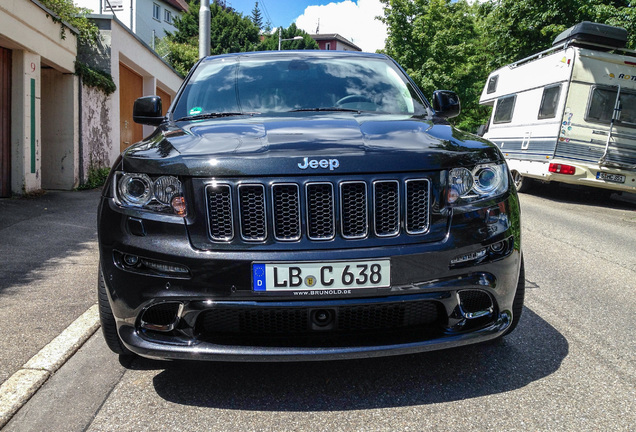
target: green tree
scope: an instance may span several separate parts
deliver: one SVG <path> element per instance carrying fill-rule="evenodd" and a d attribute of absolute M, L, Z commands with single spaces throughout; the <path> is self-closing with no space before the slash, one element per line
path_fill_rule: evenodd
<path fill-rule="evenodd" d="M 96 25 L 86 17 L 91 11 L 85 8 L 75 6 L 72 0 L 39 0 L 42 4 L 54 13 L 58 17 L 52 17 L 53 20 L 61 23 L 60 35 L 63 40 L 66 34 L 66 28 L 62 23 L 67 23 L 79 31 L 78 38 L 81 43 L 93 44 L 97 42 L 99 35 L 99 31 Z"/>
<path fill-rule="evenodd" d="M 385 52 L 395 58 L 408 72 L 427 96 L 435 89 L 447 89 L 457 91 L 462 101 L 462 112 L 458 118 L 452 120 L 458 127 L 471 131 L 487 121 L 491 109 L 478 105 L 479 96 L 489 73 L 498 68 L 550 47 L 555 36 L 580 21 L 592 21 L 627 28 L 629 36 L 628 48 L 636 48 L 636 11 L 632 0 L 497 0 L 481 3 L 464 0 L 381 0 L 384 5 L 384 15 L 380 19 L 388 25 L 388 35 Z"/>
<path fill-rule="evenodd" d="M 237 52 L 251 51 L 255 50 L 260 41 L 258 27 L 248 18 L 230 8 L 216 2 L 210 5 L 211 15 L 211 55 L 216 55 Z M 179 72 L 185 76 L 198 59 L 198 43 L 200 0 L 191 0 L 189 4 L 189 11 L 180 17 L 175 18 L 174 24 L 177 30 L 173 33 L 169 33 L 159 45 L 159 51 L 161 55 L 165 55 L 172 66 Z"/>
<path fill-rule="evenodd" d="M 277 29 L 276 31 L 265 38 L 259 45 L 257 49 L 262 51 L 271 50 L 278 50 L 279 33 L 277 32 L 281 31 L 281 39 L 290 39 L 300 35 L 303 39 L 286 41 L 282 42 L 281 49 L 288 50 L 294 50 L 319 49 L 318 45 L 308 33 L 302 30 L 297 28 L 296 24 L 292 23 L 287 29 L 281 28 Z"/>
<path fill-rule="evenodd" d="M 403 66 L 425 94 L 429 97 L 435 89 L 446 89 L 456 91 L 462 102 L 462 114 L 453 121 L 460 127 L 467 130 L 476 130 L 488 113 L 487 109 L 479 106 L 478 101 L 482 86 L 488 71 L 484 68 L 476 6 L 470 4 L 465 0 L 382 0 L 385 5 L 383 21 L 388 25 L 388 36 L 384 51 L 391 56 Z"/>
<path fill-rule="evenodd" d="M 521 59 L 550 47 L 553 41 L 561 32 L 582 21 L 590 21 L 627 28 L 630 38 L 628 46 L 634 48 L 636 39 L 636 12 L 628 0 L 551 0 L 547 1 L 533 0 L 499 0 L 495 3 L 485 3 L 482 7 L 484 37 L 488 42 L 485 47 L 489 57 L 489 66 L 494 69 Z"/>
<path fill-rule="evenodd" d="M 259 8 L 259 3 L 255 1 L 255 5 L 253 11 L 252 9 L 252 14 L 251 18 L 253 23 L 261 30 L 263 29 L 263 22 L 261 12 Z"/>

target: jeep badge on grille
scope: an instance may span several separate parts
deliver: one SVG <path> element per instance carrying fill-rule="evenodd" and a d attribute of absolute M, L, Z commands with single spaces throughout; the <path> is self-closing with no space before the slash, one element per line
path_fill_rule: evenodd
<path fill-rule="evenodd" d="M 303 170 L 309 168 L 315 169 L 320 168 L 326 169 L 333 170 L 339 167 L 339 163 L 338 159 L 320 159 L 322 160 L 313 159 L 309 160 L 309 157 L 304 157 L 302 163 L 298 163 L 298 167 Z"/>

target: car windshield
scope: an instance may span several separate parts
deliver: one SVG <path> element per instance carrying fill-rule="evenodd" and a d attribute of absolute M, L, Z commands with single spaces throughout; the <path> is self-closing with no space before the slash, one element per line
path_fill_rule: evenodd
<path fill-rule="evenodd" d="M 223 57 L 206 61 L 200 64 L 189 80 L 175 107 L 174 119 L 199 118 L 246 114 L 274 113 L 300 111 L 346 111 L 417 115 L 426 114 L 426 108 L 404 74 L 391 60 L 379 57 L 312 56 L 249 56 Z"/>

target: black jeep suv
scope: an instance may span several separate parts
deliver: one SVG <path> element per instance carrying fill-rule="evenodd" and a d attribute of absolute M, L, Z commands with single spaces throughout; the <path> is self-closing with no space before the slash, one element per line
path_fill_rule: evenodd
<path fill-rule="evenodd" d="M 385 55 L 345 52 L 306 51 L 232 54 L 202 59 L 189 74 L 165 117 L 158 96 L 138 98 L 133 111 L 136 122 L 158 126 L 153 134 L 129 148 L 116 160 L 100 203 L 98 220 L 100 261 L 98 294 L 103 333 L 113 352 L 154 358 L 257 361 L 340 359 L 410 353 L 452 347 L 494 339 L 511 331 L 518 323 L 523 307 L 524 281 L 518 200 L 501 152 L 489 142 L 452 128 L 445 119 L 459 114 L 459 100 L 453 91 L 435 91 L 432 106 L 402 69 Z"/>

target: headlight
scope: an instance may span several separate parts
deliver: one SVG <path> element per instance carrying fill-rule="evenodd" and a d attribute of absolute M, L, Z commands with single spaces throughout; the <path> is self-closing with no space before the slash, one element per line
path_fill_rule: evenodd
<path fill-rule="evenodd" d="M 146 174 L 136 173 L 128 173 L 118 172 L 115 176 L 115 187 L 118 203 L 125 207 L 132 207 L 141 208 L 152 211 L 176 214 L 181 216 L 185 216 L 185 204 L 181 182 L 175 176 L 163 176 L 153 179 Z"/>
<path fill-rule="evenodd" d="M 460 201 L 473 201 L 495 197 L 502 194 L 508 190 L 508 171 L 505 164 L 484 164 L 477 166 L 471 170 L 464 168 L 457 168 L 449 170 L 449 183 L 447 200 L 451 205 Z"/>

